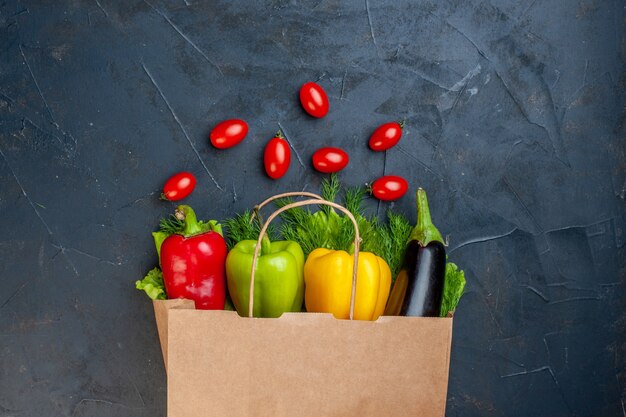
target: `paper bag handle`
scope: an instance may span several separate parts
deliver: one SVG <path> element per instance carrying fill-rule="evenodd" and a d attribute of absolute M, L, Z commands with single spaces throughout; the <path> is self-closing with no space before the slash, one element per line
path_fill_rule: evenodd
<path fill-rule="evenodd" d="M 253 318 L 254 292 L 254 278 L 262 239 L 266 232 L 270 222 L 283 212 L 292 208 L 310 205 L 327 205 L 337 209 L 344 213 L 351 221 L 355 229 L 354 252 L 354 259 L 349 319 L 353 321 L 356 287 L 359 249 L 359 245 L 361 240 L 357 222 L 351 212 L 342 206 L 333 202 L 321 199 L 311 199 L 292 203 L 284 206 L 272 213 L 263 226 L 260 232 L 255 248 L 253 256 L 250 281 L 249 300 L 249 310 L 248 317 Z"/>
<path fill-rule="evenodd" d="M 290 192 L 278 194 L 270 197 L 255 206 L 251 215 L 250 220 L 250 224 L 258 215 L 260 220 L 259 211 L 267 204 L 277 199 L 281 198 L 297 196 L 304 197 L 310 197 L 314 199 L 323 200 L 322 196 L 308 192 L 303 191 L 299 192 Z"/>

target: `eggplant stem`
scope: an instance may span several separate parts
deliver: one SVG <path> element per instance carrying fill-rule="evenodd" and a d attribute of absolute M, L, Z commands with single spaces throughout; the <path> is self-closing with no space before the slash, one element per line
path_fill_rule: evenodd
<path fill-rule="evenodd" d="M 416 193 L 417 207 L 417 223 L 410 236 L 408 241 L 417 240 L 422 247 L 426 246 L 431 242 L 436 241 L 446 245 L 439 231 L 432 222 L 427 198 L 425 190 L 419 188 Z"/>

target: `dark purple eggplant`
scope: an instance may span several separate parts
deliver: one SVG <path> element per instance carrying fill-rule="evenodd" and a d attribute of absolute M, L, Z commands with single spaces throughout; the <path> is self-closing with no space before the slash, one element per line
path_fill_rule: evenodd
<path fill-rule="evenodd" d="M 402 315 L 424 317 L 440 317 L 440 312 L 445 278 L 446 260 L 445 245 L 440 233 L 432 223 L 425 191 L 420 188 L 417 192 L 417 223 L 410 236 L 406 247 L 403 265 L 394 283 L 389 298 L 384 315 Z"/>
<path fill-rule="evenodd" d="M 440 313 L 445 273 L 446 254 L 444 245 L 437 241 L 431 242 L 424 248 L 417 240 L 411 240 L 407 247 L 405 258 L 407 273 L 409 280 L 400 315 L 424 317 L 439 317 Z"/>

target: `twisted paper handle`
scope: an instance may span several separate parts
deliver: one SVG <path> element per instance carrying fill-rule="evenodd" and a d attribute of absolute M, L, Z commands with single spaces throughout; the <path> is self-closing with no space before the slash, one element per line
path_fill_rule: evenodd
<path fill-rule="evenodd" d="M 252 214 L 250 218 L 250 224 L 254 219 L 257 215 L 260 219 L 260 215 L 259 213 L 262 208 L 269 203 L 277 199 L 286 197 L 299 196 L 304 196 L 322 200 L 322 197 L 316 194 L 308 192 L 303 191 L 299 192 L 290 192 L 279 194 L 273 196 L 268 198 L 254 207 Z"/>
<path fill-rule="evenodd" d="M 337 209 L 344 213 L 351 221 L 355 229 L 354 252 L 354 258 L 350 309 L 349 319 L 353 321 L 356 286 L 359 249 L 360 240 L 361 241 L 357 222 L 351 212 L 342 206 L 333 202 L 328 201 L 321 199 L 315 198 L 289 204 L 273 212 L 264 224 L 260 232 L 256 245 L 253 257 L 250 282 L 249 299 L 249 317 L 253 317 L 254 295 L 254 277 L 261 245 L 261 241 L 267 230 L 271 222 L 283 212 L 292 208 L 310 205 L 327 205 Z M 279 199 L 279 196 L 274 197 Z"/>

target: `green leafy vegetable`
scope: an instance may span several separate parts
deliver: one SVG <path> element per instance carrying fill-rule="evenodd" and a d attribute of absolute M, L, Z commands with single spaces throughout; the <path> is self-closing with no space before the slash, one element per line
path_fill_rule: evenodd
<path fill-rule="evenodd" d="M 252 211 L 247 210 L 242 213 L 230 218 L 223 222 L 227 231 L 227 242 L 229 250 L 239 242 L 243 240 L 257 240 L 262 227 L 261 220 L 257 214 L 256 219 L 252 219 Z M 272 241 L 276 238 L 275 226 L 271 223 L 268 229 L 268 235 Z"/>
<path fill-rule="evenodd" d="M 314 218 L 310 211 L 301 207 L 296 207 L 284 212 L 280 216 L 283 222 L 280 231 L 284 240 L 298 242 L 303 250 L 305 257 L 313 250 L 318 247 L 324 247 L 325 243 L 328 239 L 328 228 L 326 224 L 326 213 L 320 212 L 322 214 Z M 281 207 L 293 203 L 293 199 L 289 198 L 285 198 L 276 201 L 276 206 Z"/>
<path fill-rule="evenodd" d="M 454 312 L 462 295 L 463 295 L 466 282 L 464 271 L 459 269 L 455 263 L 447 262 L 446 267 L 442 303 L 440 313 L 440 317 L 446 317 L 449 312 Z"/>
<path fill-rule="evenodd" d="M 382 237 L 380 240 L 382 248 L 381 251 L 381 257 L 386 260 L 392 272 L 392 281 L 394 281 L 402 266 L 407 243 L 411 232 L 413 228 L 407 218 L 400 214 L 394 213 L 388 209 L 387 214 L 388 224 L 382 227 L 380 233 Z"/>
<path fill-rule="evenodd" d="M 223 232 L 221 224 L 216 220 L 212 220 L 208 221 L 198 221 L 198 225 L 201 229 L 200 233 L 204 233 L 209 231 L 213 231 L 223 236 Z"/>
<path fill-rule="evenodd" d="M 316 248 L 323 248 L 350 251 L 354 236 L 354 229 L 350 221 L 336 212 L 334 208 L 326 205 L 320 205 L 320 209 L 313 213 L 307 208 L 297 207 L 284 212 L 280 216 L 283 223 L 280 230 L 284 239 L 298 242 L 306 256 Z M 335 174 L 323 181 L 321 195 L 326 201 L 334 201 L 341 189 L 341 187 Z M 292 198 L 284 198 L 276 201 L 277 207 L 283 207 L 294 202 Z"/>
<path fill-rule="evenodd" d="M 153 300 L 162 300 L 166 299 L 166 294 L 161 270 L 156 267 L 149 272 L 142 280 L 137 280 L 135 284 L 137 289 L 143 291 Z"/>
<path fill-rule="evenodd" d="M 184 229 L 185 225 L 184 221 L 179 219 L 175 215 L 171 215 L 167 218 L 161 218 L 159 225 L 159 231 L 165 234 L 169 235 L 177 233 L 182 233 Z"/>
<path fill-rule="evenodd" d="M 166 238 L 172 235 L 162 231 L 156 231 L 158 232 L 153 232 L 152 234 L 157 252 L 159 261 L 159 266 L 160 264 L 160 255 L 161 247 Z"/>
<path fill-rule="evenodd" d="M 382 257 L 384 244 L 381 240 L 381 233 L 383 227 L 376 218 L 366 218 L 363 213 L 362 202 L 366 192 L 365 187 L 352 187 L 345 190 L 344 205 L 352 214 L 357 222 L 361 239 L 361 250 L 374 253 Z M 343 231 L 351 245 L 354 239 L 354 228 L 349 219 L 344 217 L 346 231 Z"/>
<path fill-rule="evenodd" d="M 339 214 L 332 207 L 322 205 L 318 211 L 313 213 L 308 209 L 298 207 L 282 213 L 281 217 L 283 224 L 280 230 L 284 239 L 299 242 L 306 256 L 316 248 L 324 248 L 351 252 L 355 234 L 353 225 L 348 217 Z M 364 187 L 353 187 L 344 190 L 344 205 L 354 216 L 358 226 L 361 239 L 360 250 L 371 252 L 383 258 L 389 265 L 394 279 L 401 265 L 405 247 L 412 227 L 404 216 L 389 211 L 387 215 L 389 220 L 388 224 L 381 223 L 374 217 L 367 217 L 364 213 L 362 204 L 366 191 Z M 335 173 L 322 182 L 322 197 L 328 201 L 334 201 L 339 195 L 342 188 Z M 293 202 L 291 198 L 277 200 L 277 206 L 282 207 Z"/>
<path fill-rule="evenodd" d="M 329 178 L 325 178 L 322 183 L 321 194 L 322 198 L 328 201 L 334 202 L 341 189 L 341 185 L 336 174 L 332 174 Z M 335 209 L 331 207 L 325 205 L 321 207 L 321 210 L 328 214 Z"/>

